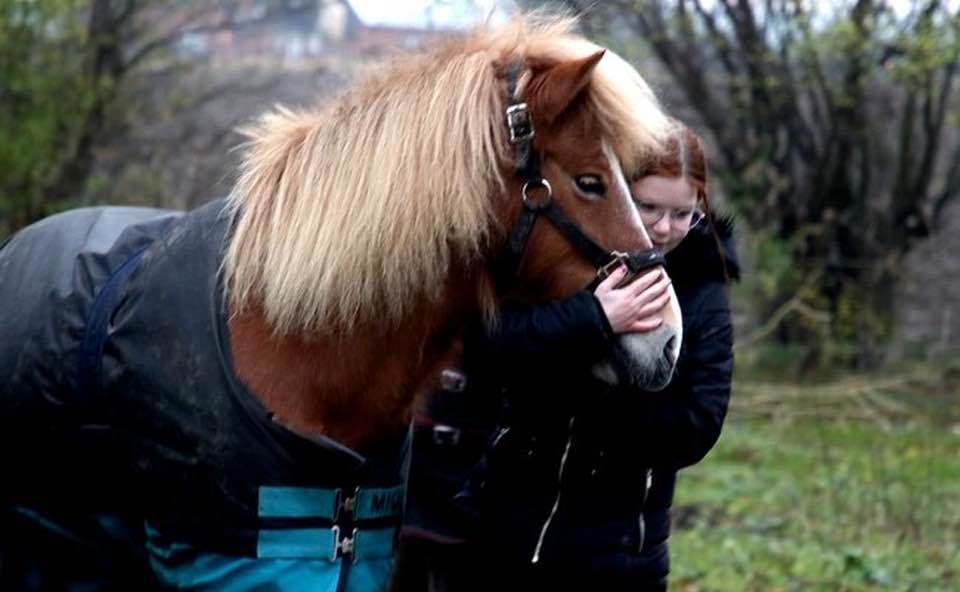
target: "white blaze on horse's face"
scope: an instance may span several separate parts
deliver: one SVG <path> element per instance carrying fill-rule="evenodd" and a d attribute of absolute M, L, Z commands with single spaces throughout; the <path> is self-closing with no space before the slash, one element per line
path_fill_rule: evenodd
<path fill-rule="evenodd" d="M 678 358 L 682 339 L 682 318 L 676 295 L 671 284 L 669 301 L 661 315 L 664 320 L 660 327 L 650 332 L 621 334 L 618 338 L 618 346 L 614 351 L 614 359 L 599 363 L 594 368 L 594 375 L 611 384 L 617 384 L 624 380 L 646 390 L 660 390 L 669 384 Z M 624 196 L 631 200 L 630 191 L 617 158 L 606 144 L 603 150 L 608 159 L 617 189 L 610 193 L 620 199 Z M 646 242 L 650 242 L 636 208 L 630 207 L 629 211 Z M 623 373 L 618 373 L 615 368 Z"/>

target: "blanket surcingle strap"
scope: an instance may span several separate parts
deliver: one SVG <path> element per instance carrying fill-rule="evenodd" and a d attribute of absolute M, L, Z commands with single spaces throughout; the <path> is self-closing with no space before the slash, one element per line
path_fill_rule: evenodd
<path fill-rule="evenodd" d="M 166 584 L 179 588 L 196 589 L 209 588 L 227 592 L 247 590 L 266 583 L 282 583 L 282 589 L 325 589 L 341 591 L 364 592 L 382 589 L 382 564 L 391 562 L 404 496 L 404 486 L 353 489 L 275 486 L 264 486 L 259 489 L 258 511 L 261 527 L 257 532 L 255 553 L 248 557 L 202 552 L 188 544 L 170 540 L 150 524 L 146 525 L 147 543 L 153 569 Z"/>
<path fill-rule="evenodd" d="M 257 558 L 307 558 L 326 557 L 333 561 L 346 557 L 355 562 L 368 558 L 389 557 L 392 553 L 395 528 L 402 509 L 403 488 L 398 486 L 390 488 L 356 488 L 351 492 L 340 489 L 286 487 L 261 487 L 259 491 L 259 518 L 264 519 L 281 519 L 287 521 L 280 526 L 260 529 L 257 542 Z M 328 528 L 318 526 L 318 521 L 332 523 Z M 385 520 L 393 526 L 383 526 Z M 369 523 L 373 528 L 364 528 Z"/>

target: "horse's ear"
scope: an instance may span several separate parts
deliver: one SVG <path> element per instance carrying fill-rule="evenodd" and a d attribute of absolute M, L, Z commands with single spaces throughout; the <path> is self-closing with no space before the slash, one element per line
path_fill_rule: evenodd
<path fill-rule="evenodd" d="M 535 72 L 530 84 L 527 100 L 535 116 L 546 124 L 551 125 L 561 113 L 565 111 L 588 83 L 595 67 L 605 54 L 605 50 L 602 49 L 586 57 L 563 62 L 549 66 L 541 72 Z"/>

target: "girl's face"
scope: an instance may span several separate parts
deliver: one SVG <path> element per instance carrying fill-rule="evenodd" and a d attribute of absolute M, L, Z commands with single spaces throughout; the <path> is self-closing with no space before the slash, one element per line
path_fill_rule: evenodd
<path fill-rule="evenodd" d="M 697 193 L 685 177 L 668 177 L 657 175 L 651 175 L 642 178 L 632 184 L 631 189 L 642 220 L 655 248 L 665 253 L 676 247 L 685 237 L 692 226 L 702 215 L 697 209 Z"/>

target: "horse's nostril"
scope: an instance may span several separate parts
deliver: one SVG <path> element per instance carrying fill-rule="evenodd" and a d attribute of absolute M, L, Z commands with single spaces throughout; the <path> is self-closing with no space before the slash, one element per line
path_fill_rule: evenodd
<path fill-rule="evenodd" d="M 674 335 L 669 338 L 666 343 L 663 350 L 663 355 L 672 362 L 674 361 L 673 359 L 674 347 L 676 343 L 677 337 Z"/>

